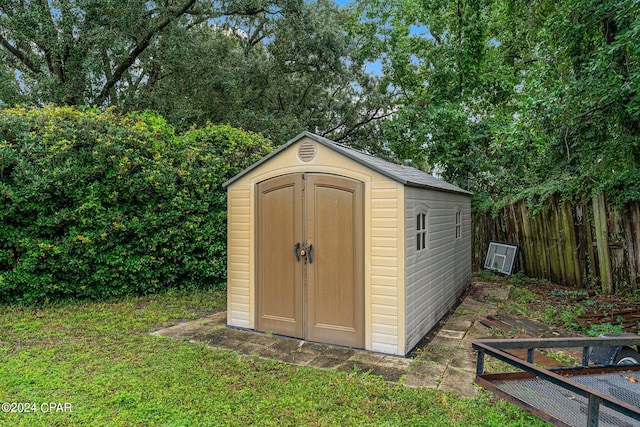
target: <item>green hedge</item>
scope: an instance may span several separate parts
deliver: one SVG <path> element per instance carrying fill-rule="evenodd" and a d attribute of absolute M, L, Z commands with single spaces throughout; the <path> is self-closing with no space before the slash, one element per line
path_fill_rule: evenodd
<path fill-rule="evenodd" d="M 0 111 L 0 303 L 41 304 L 54 299 L 104 299 L 129 294 L 146 294 L 169 288 L 215 287 L 223 283 L 226 273 L 226 194 L 221 184 L 269 152 L 272 146 L 263 137 L 226 126 L 209 126 L 179 135 L 159 116 L 146 112 L 122 116 L 110 111 L 51 106 L 33 109 L 18 108 Z"/>

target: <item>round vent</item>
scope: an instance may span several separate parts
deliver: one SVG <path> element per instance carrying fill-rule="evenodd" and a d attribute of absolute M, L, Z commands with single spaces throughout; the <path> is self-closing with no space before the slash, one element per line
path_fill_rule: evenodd
<path fill-rule="evenodd" d="M 316 152 L 316 148 L 313 143 L 309 141 L 304 141 L 299 147 L 298 154 L 298 158 L 303 162 L 308 162 L 314 159 Z"/>

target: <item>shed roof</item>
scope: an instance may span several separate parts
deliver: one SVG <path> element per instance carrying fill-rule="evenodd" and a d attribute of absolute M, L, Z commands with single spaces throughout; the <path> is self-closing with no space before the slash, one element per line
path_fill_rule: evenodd
<path fill-rule="evenodd" d="M 408 186 L 471 195 L 472 193 L 417 169 L 412 167 L 392 163 L 354 149 L 349 148 L 336 142 L 309 132 L 303 132 L 298 135 L 271 153 L 249 167 L 223 184 L 225 188 L 240 178 L 278 154 L 287 149 L 304 137 L 306 137 L 359 163 L 385 176 Z"/>

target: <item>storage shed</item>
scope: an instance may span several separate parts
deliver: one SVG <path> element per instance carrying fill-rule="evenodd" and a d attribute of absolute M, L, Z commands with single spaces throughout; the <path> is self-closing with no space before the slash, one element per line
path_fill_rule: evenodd
<path fill-rule="evenodd" d="M 411 167 L 393 164 L 305 131 L 225 183 L 228 193 L 228 325 L 315 341 L 398 355 L 406 355 L 451 308 L 471 281 L 471 216 L 469 192 Z"/>

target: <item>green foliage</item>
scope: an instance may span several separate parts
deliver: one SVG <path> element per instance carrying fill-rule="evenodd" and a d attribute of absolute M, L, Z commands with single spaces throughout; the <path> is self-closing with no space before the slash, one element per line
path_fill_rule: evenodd
<path fill-rule="evenodd" d="M 521 80 L 512 100 L 518 114 L 504 131 L 500 144 L 506 153 L 515 153 L 517 161 L 509 171 L 509 186 L 502 189 L 503 196 L 510 196 L 513 200 L 525 199 L 537 210 L 550 194 L 559 194 L 569 200 L 604 192 L 608 200 L 618 205 L 638 199 L 640 176 L 640 100 L 634 85 L 640 80 L 638 44 L 629 37 L 640 34 L 640 22 L 637 18 L 637 2 L 630 0 L 607 2 L 592 0 L 576 0 L 561 2 L 508 0 L 499 2 L 502 6 L 496 22 L 503 30 L 498 37 L 513 58 L 515 68 L 522 69 Z"/>
<path fill-rule="evenodd" d="M 509 298 L 510 300 L 524 304 L 528 304 L 528 303 L 537 301 L 539 299 L 538 295 L 531 291 L 523 287 L 515 286 L 511 286 L 509 293 Z"/>
<path fill-rule="evenodd" d="M 64 413 L 0 413 L 2 426 L 98 426 L 111 425 L 134 426 L 218 426 L 346 425 L 495 426 L 542 426 L 546 424 L 503 400 L 481 391 L 477 398 L 466 398 L 432 389 L 389 385 L 376 375 L 303 367 L 252 357 L 238 357 L 234 352 L 214 350 L 205 345 L 150 336 L 149 331 L 174 323 L 176 319 L 197 319 L 205 314 L 225 308 L 224 292 L 199 290 L 194 292 L 171 292 L 107 303 L 57 304 L 39 310 L 3 306 L 0 310 L 0 392 L 3 402 L 69 402 L 73 411 Z"/>
<path fill-rule="evenodd" d="M 577 322 L 578 317 L 585 314 L 585 308 L 579 305 L 566 305 L 560 312 L 560 318 L 564 326 L 572 329 L 579 330 L 580 326 Z"/>
<path fill-rule="evenodd" d="M 142 78 L 140 72 L 148 58 L 147 49 L 184 22 L 184 16 L 194 11 L 196 0 L 169 0 L 165 2 L 133 2 L 124 7 L 117 1 L 107 0 L 84 2 L 69 2 L 57 0 L 41 3 L 4 0 L 0 17 L 0 25 L 4 30 L 0 38 L 0 69 L 5 71 L 13 84 L 6 86 L 8 90 L 0 91 L 3 96 L 0 102 L 9 105 L 22 101 L 36 104 L 40 102 L 53 102 L 61 104 L 94 104 L 115 103 L 122 97 L 137 89 Z"/>
<path fill-rule="evenodd" d="M 637 199 L 640 192 L 640 98 L 637 87 L 640 77 L 638 38 L 640 27 L 635 0 L 608 2 L 593 0 L 550 1 L 496 0 L 441 2 L 411 0 L 363 1 L 353 6 L 357 17 L 355 27 L 370 61 L 381 61 L 388 85 L 395 89 L 399 106 L 395 115 L 381 125 L 389 147 L 399 161 L 410 159 L 420 167 L 435 170 L 446 179 L 474 192 L 474 207 L 483 212 L 493 212 L 514 201 L 525 199 L 534 210 L 540 209 L 549 195 L 558 194 L 569 200 L 605 192 L 608 199 L 618 205 Z"/>
<path fill-rule="evenodd" d="M 523 272 L 525 271 L 520 270 L 515 274 L 508 276 L 508 279 L 510 283 L 517 285 L 521 285 L 525 284 L 530 283 L 534 280 L 530 278 Z"/>
<path fill-rule="evenodd" d="M 593 324 L 589 326 L 586 330 L 587 335 L 594 337 L 600 336 L 600 335 L 608 333 L 620 333 L 624 331 L 622 325 L 616 325 L 609 323 L 604 323 L 602 324 Z"/>
<path fill-rule="evenodd" d="M 131 293 L 146 294 L 169 288 L 215 287 L 224 280 L 226 268 L 226 195 L 220 184 L 270 151 L 271 147 L 262 137 L 225 126 L 191 130 L 180 137 L 161 117 L 151 113 L 135 113 L 124 116 L 92 109 L 52 107 L 30 109 L 16 108 L 0 112 L 0 302 L 41 303 L 58 298 L 103 299 Z"/>
<path fill-rule="evenodd" d="M 178 28 L 154 55 L 148 66 L 162 76 L 154 84 L 141 87 L 131 104 L 134 108 L 158 111 L 179 129 L 208 121 L 224 123 L 262 133 L 278 144 L 283 143 L 301 131 L 310 130 L 333 139 L 363 147 L 374 146 L 380 136 L 375 124 L 391 108 L 392 100 L 376 78 L 366 73 L 353 39 L 346 31 L 347 14 L 332 1 L 324 0 L 311 2 L 273 1 L 248 1 L 239 6 L 220 4 L 219 8 L 226 16 L 216 16 L 216 27 L 206 24 Z"/>
<path fill-rule="evenodd" d="M 493 141 L 499 137 L 502 129 L 511 121 L 513 88 L 518 82 L 518 75 L 505 64 L 501 46 L 495 39 L 494 15 L 497 1 L 424 2 L 413 0 L 395 0 L 391 1 L 362 1 L 357 4 L 358 21 L 354 31 L 362 37 L 363 52 L 367 52 L 371 61 L 381 60 L 386 79 L 396 91 L 400 108 L 382 127 L 389 148 L 401 162 L 409 158 L 420 167 L 434 170 L 447 180 L 476 192 L 491 190 L 497 186 L 501 169 L 494 159 L 505 154 Z"/>
<path fill-rule="evenodd" d="M 562 289 L 547 291 L 543 293 L 535 293 L 510 281 L 512 285 L 508 300 L 501 303 L 499 309 L 501 313 L 519 315 L 539 319 L 551 325 L 560 326 L 592 336 L 598 336 L 604 333 L 612 333 L 623 332 L 622 317 L 618 316 L 614 323 L 592 324 L 585 327 L 583 321 L 578 321 L 580 316 L 588 312 L 601 312 L 605 318 L 618 306 L 615 304 L 594 300 L 587 291 L 579 289 L 575 290 L 567 289 Z M 544 299 L 544 295 L 551 296 L 553 300 Z M 558 298 L 562 298 L 562 302 L 558 303 Z M 496 331 L 491 332 L 496 336 Z"/>
<path fill-rule="evenodd" d="M 544 353 L 549 357 L 567 366 L 580 366 L 580 364 L 577 360 L 576 357 L 561 350 L 557 351 L 551 350 L 553 349 L 549 349 Z"/>
<path fill-rule="evenodd" d="M 485 282 L 499 282 L 503 281 L 504 277 L 499 275 L 495 273 L 491 270 L 483 270 L 485 269 L 474 272 L 472 277 L 472 281 Z"/>
<path fill-rule="evenodd" d="M 509 296 L 507 300 L 501 304 L 500 311 L 504 313 L 512 313 L 529 317 L 535 317 L 534 309 L 531 307 L 531 303 L 538 301 L 539 299 L 538 295 L 531 291 L 523 287 L 516 285 L 512 285 L 509 290 Z"/>
<path fill-rule="evenodd" d="M 208 123 L 227 124 L 263 134 L 281 144 L 305 129 L 345 142 L 359 141 L 361 148 L 376 144 L 380 133 L 375 124 L 392 109 L 392 101 L 377 79 L 366 72 L 354 40 L 345 28 L 349 15 L 333 1 L 247 0 L 240 1 L 198 0 L 136 1 L 124 7 L 115 0 L 27 2 L 20 0 L 3 0 L 0 16 L 0 106 L 47 104 L 114 106 L 121 112 L 151 110 L 160 114 L 179 131 Z"/>

